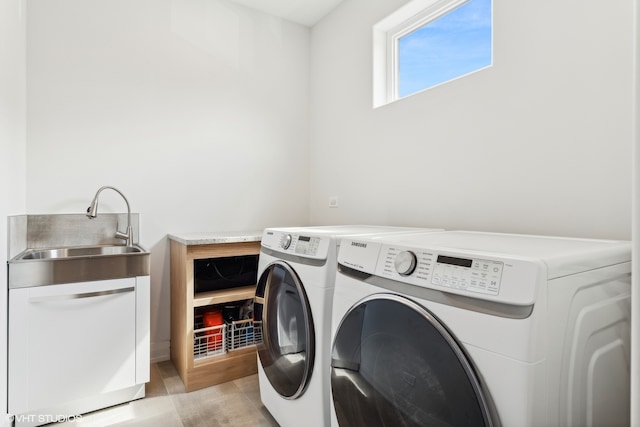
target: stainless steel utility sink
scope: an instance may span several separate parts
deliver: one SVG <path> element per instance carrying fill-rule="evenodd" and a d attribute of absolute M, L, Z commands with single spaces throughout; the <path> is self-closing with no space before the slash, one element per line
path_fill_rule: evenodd
<path fill-rule="evenodd" d="M 138 246 L 83 246 L 81 247 L 74 247 L 56 248 L 29 250 L 22 252 L 16 259 L 28 260 L 43 259 L 55 259 L 75 257 L 101 256 L 108 255 L 114 255 L 136 253 L 144 252 L 144 250 Z"/>
<path fill-rule="evenodd" d="M 9 288 L 16 288 L 114 279 L 150 275 L 150 253 L 140 246 L 96 245 L 94 246 L 84 246 L 28 249 L 22 252 L 9 261 Z"/>

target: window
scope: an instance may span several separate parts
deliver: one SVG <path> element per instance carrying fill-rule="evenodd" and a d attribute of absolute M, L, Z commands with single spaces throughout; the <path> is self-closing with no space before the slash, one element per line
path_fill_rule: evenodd
<path fill-rule="evenodd" d="M 492 7 L 491 0 L 413 0 L 374 26 L 374 108 L 415 93 L 469 74 L 492 65 Z"/>

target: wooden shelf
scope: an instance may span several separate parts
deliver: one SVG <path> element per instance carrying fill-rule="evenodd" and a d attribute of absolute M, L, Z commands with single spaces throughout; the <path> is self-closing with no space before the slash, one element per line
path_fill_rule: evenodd
<path fill-rule="evenodd" d="M 183 382 L 187 392 L 257 373 L 257 358 L 255 346 L 231 351 L 223 355 L 202 359 L 194 359 L 194 308 L 245 300 L 254 298 L 256 285 L 247 286 L 194 294 L 194 260 L 233 256 L 260 255 L 260 241 L 250 241 L 203 244 L 188 244 L 170 239 L 171 285 L 171 359 Z"/>
<path fill-rule="evenodd" d="M 242 300 L 253 299 L 255 295 L 256 285 L 249 285 L 251 286 L 240 287 L 206 292 L 198 293 L 194 296 L 193 307 L 199 307 L 225 303 Z"/>

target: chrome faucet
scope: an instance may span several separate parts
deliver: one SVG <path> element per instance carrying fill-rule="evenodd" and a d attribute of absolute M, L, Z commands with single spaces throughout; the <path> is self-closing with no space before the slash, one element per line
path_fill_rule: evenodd
<path fill-rule="evenodd" d="M 124 200 L 127 206 L 127 225 L 126 232 L 121 232 L 116 229 L 115 237 L 121 239 L 125 240 L 126 246 L 133 246 L 132 239 L 131 214 L 130 206 L 128 201 L 122 192 L 114 187 L 110 186 L 103 186 L 98 190 L 93 199 L 90 205 L 87 209 L 87 216 L 89 219 L 93 219 L 97 217 L 98 204 L 98 200 L 100 192 L 105 189 L 111 189 L 117 192 Z"/>

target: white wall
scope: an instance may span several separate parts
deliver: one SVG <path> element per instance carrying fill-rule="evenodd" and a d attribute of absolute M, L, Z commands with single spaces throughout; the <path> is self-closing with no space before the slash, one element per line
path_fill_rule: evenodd
<path fill-rule="evenodd" d="M 25 161 L 26 139 L 26 86 L 25 81 L 26 73 L 25 50 L 26 38 L 26 20 L 23 2 L 19 0 L 0 0 L 0 260 L 7 260 L 7 216 L 25 213 Z M 6 367 L 7 317 L 7 281 L 6 262 L 2 262 L 0 270 L 0 329 L 0 367 Z M 0 425 L 4 425 L 9 421 L 4 415 L 7 411 L 7 369 L 0 369 L 0 421 Z"/>
<path fill-rule="evenodd" d="M 142 217 L 142 244 L 152 249 L 152 342 L 160 349 L 169 339 L 169 282 L 167 233 L 257 228 L 310 223 L 377 223 L 630 239 L 632 2 L 614 2 L 603 8 L 593 0 L 543 4 L 518 1 L 494 0 L 494 67 L 376 110 L 371 109 L 371 25 L 403 4 L 405 0 L 347 0 L 310 31 L 306 28 L 220 0 L 28 0 L 28 128 L 27 213 L 83 212 L 99 185 L 113 185 L 121 189 Z M 104 193 L 101 204 L 102 211 L 121 211 L 123 206 L 114 193 Z M 340 208 L 328 209 L 328 196 L 339 196 Z"/>
<path fill-rule="evenodd" d="M 84 212 L 96 190 L 103 185 L 114 185 L 127 196 L 134 211 L 141 213 L 141 243 L 152 251 L 152 357 L 168 356 L 169 330 L 169 253 L 166 235 L 177 232 L 262 229 L 267 226 L 305 224 L 308 219 L 308 28 L 220 0 L 28 0 L 28 148 L 27 206 L 29 214 Z M 123 211 L 124 204 L 113 191 L 101 193 L 100 211 Z"/>
<path fill-rule="evenodd" d="M 635 19 L 634 34 L 635 45 L 634 50 L 634 73 L 635 77 L 634 104 L 633 116 L 634 120 L 633 160 L 634 164 L 633 171 L 633 222 L 632 229 L 633 243 L 632 286 L 632 325 L 631 372 L 631 426 L 640 425 L 640 275 L 636 273 L 640 271 L 640 40 L 640 0 L 634 0 L 634 15 Z"/>
<path fill-rule="evenodd" d="M 372 25 L 406 2 L 402 0 L 347 0 L 311 30 L 311 180 L 310 195 L 311 223 L 383 223 L 513 232 L 629 239 L 631 234 L 632 30 L 632 1 L 602 3 L 594 0 L 551 2 L 494 0 L 494 66 L 465 78 L 435 88 L 381 108 L 372 109 Z M 328 209 L 328 196 L 339 196 L 339 208 Z"/>

